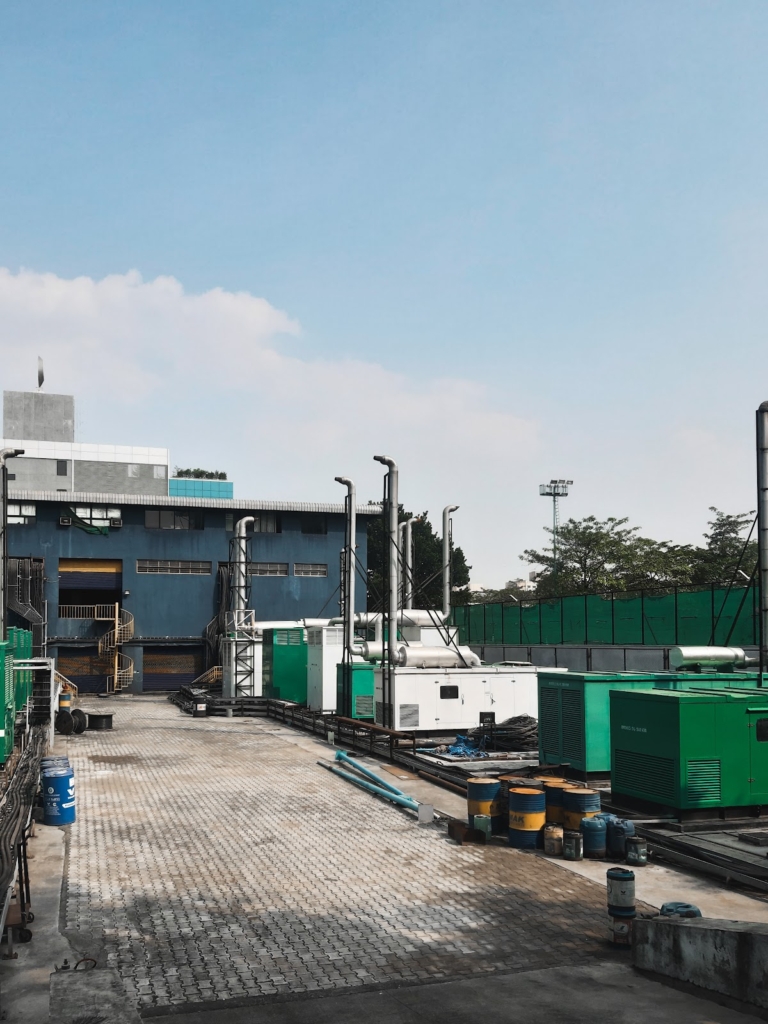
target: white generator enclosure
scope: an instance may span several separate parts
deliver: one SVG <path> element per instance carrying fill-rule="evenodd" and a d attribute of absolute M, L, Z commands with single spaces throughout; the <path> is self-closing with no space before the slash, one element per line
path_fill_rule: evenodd
<path fill-rule="evenodd" d="M 538 718 L 537 669 L 532 665 L 506 666 L 501 664 L 466 668 L 445 668 L 397 667 L 392 671 L 391 698 L 393 708 L 392 725 L 393 729 L 451 733 L 478 727 L 480 712 L 494 712 L 496 723 L 523 714 Z M 377 666 L 374 673 L 375 705 L 375 722 L 384 725 L 384 714 L 381 667 Z"/>
<path fill-rule="evenodd" d="M 307 632 L 307 706 L 314 711 L 335 712 L 337 703 L 337 665 L 342 662 L 344 647 L 344 630 L 342 626 L 327 626 L 323 627 L 308 627 Z"/>
<path fill-rule="evenodd" d="M 262 696 L 262 683 L 263 645 L 261 636 L 245 636 L 225 637 L 221 641 L 222 677 L 222 697 L 232 699 L 243 696 L 258 697 Z"/>

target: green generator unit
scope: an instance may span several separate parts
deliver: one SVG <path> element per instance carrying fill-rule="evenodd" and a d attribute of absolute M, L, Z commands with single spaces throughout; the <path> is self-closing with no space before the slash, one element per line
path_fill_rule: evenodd
<path fill-rule="evenodd" d="M 263 660 L 262 665 L 263 695 L 268 698 L 306 704 L 307 696 L 308 649 L 306 628 L 301 627 L 265 629 L 263 635 Z"/>
<path fill-rule="evenodd" d="M 539 759 L 541 764 L 557 764 L 568 763 L 573 771 L 585 775 L 596 773 L 608 774 L 611 769 L 610 712 L 609 693 L 614 690 L 625 691 L 646 690 L 650 688 L 683 689 L 710 687 L 754 687 L 756 674 L 711 672 L 702 673 L 690 672 L 645 673 L 551 672 L 540 669 L 538 673 L 538 701 Z"/>
<path fill-rule="evenodd" d="M 4 763 L 11 754 L 14 744 L 14 730 L 16 711 L 14 689 L 15 685 L 13 667 L 13 648 L 9 642 L 0 642 L 0 672 L 2 676 L 0 683 L 0 691 L 3 701 L 2 711 L 0 715 L 0 763 Z"/>
<path fill-rule="evenodd" d="M 740 690 L 729 689 L 610 691 L 611 722 L 612 800 L 622 800 L 668 813 L 768 806 L 768 690 L 755 688 Z"/>
<path fill-rule="evenodd" d="M 344 693 L 344 674 L 345 666 L 340 663 L 337 667 L 337 713 L 343 717 L 367 720 L 374 720 L 374 664 L 367 662 L 353 661 L 346 667 L 350 674 L 350 691 L 348 695 Z"/>

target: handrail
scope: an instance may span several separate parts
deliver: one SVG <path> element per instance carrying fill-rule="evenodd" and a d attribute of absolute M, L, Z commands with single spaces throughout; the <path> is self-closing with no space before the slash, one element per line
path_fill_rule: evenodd
<path fill-rule="evenodd" d="M 65 619 L 76 619 L 100 621 L 114 621 L 115 617 L 115 608 L 114 604 L 98 604 L 94 605 L 58 605 L 58 617 Z"/>

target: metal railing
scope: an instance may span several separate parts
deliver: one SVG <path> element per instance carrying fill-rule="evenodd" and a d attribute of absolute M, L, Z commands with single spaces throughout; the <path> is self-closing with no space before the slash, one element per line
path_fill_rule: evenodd
<path fill-rule="evenodd" d="M 115 604 L 96 604 L 94 605 L 58 605 L 58 617 L 61 619 L 74 619 L 100 621 L 113 621 L 115 618 Z"/>

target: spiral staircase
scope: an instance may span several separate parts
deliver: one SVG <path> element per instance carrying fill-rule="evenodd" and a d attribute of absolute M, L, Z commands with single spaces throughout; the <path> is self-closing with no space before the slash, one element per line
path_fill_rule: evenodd
<path fill-rule="evenodd" d="M 106 659 L 111 659 L 112 671 L 108 676 L 107 687 L 107 693 L 117 693 L 129 687 L 133 681 L 134 675 L 134 661 L 120 650 L 121 646 L 134 637 L 134 617 L 131 613 L 115 604 L 109 620 L 114 622 L 113 627 L 100 637 L 98 645 L 99 654 Z"/>

